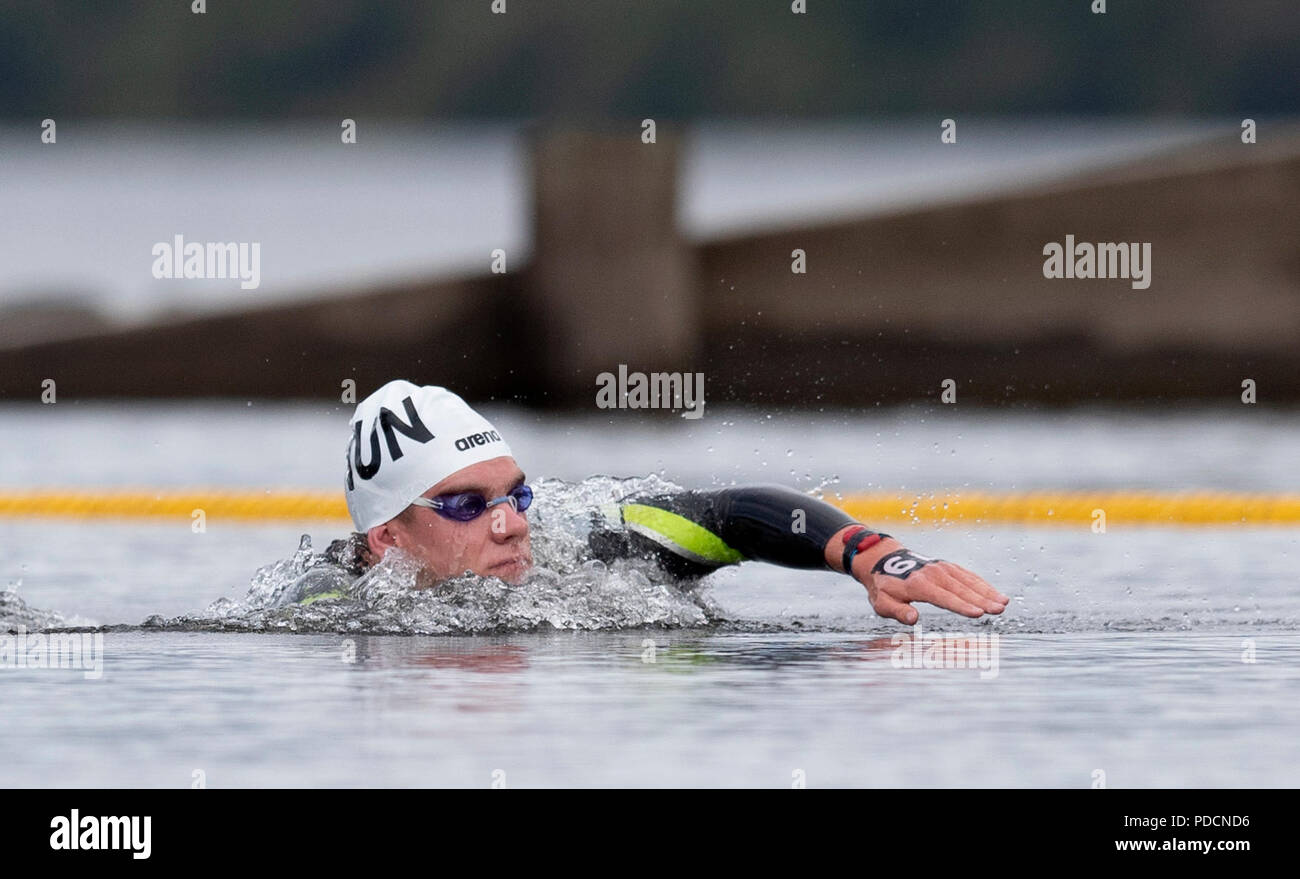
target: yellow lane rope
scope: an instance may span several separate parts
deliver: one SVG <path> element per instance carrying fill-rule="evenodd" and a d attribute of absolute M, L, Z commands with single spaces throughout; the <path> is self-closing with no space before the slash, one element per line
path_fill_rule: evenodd
<path fill-rule="evenodd" d="M 0 491 L 0 516 L 103 518 L 139 519 L 144 518 L 191 518 L 200 510 L 207 520 L 232 519 L 247 521 L 318 519 L 349 519 L 341 491 L 244 491 L 191 489 L 168 491 L 134 489 L 117 491 L 102 490 L 94 491 L 59 490 Z"/>
<path fill-rule="evenodd" d="M 1300 525 L 1300 494 L 1093 492 L 1037 492 L 1029 493 L 935 492 L 917 496 L 885 493 L 850 495 L 834 502 L 862 522 L 957 523 L 1015 523 L 1041 525 L 1089 525 L 1104 515 L 1107 529 L 1126 524 L 1177 526 L 1218 525 Z M 0 490 L 0 516 L 135 519 L 192 519 L 200 509 L 206 520 L 274 521 L 315 519 L 348 521 L 345 503 L 338 491 L 241 491 L 192 489 L 172 491 L 144 490 L 41 490 Z"/>
<path fill-rule="evenodd" d="M 1043 492 L 1003 494 L 964 492 L 951 494 L 937 493 L 912 498 L 896 495 L 852 495 L 837 503 L 858 521 L 904 521 L 930 524 L 947 522 L 978 523 L 1015 523 L 1039 525 L 1088 525 L 1103 518 L 1107 528 L 1127 524 L 1177 526 L 1222 525 L 1300 525 L 1300 495 L 1200 492 L 1178 493 L 1118 492 Z"/>

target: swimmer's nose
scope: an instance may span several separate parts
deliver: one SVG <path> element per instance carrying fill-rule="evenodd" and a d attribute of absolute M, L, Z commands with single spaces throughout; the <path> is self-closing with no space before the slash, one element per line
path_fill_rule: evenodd
<path fill-rule="evenodd" d="M 501 529 L 493 528 L 493 538 L 499 540 L 506 540 L 513 536 L 522 536 L 528 534 L 529 526 L 527 518 L 519 511 L 517 499 L 512 496 L 508 500 L 508 504 L 513 514 L 505 515 L 505 527 Z"/>

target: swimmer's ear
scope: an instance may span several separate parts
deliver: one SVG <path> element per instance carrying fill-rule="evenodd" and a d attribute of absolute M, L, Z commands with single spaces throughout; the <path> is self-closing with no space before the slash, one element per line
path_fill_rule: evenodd
<path fill-rule="evenodd" d="M 381 559 L 387 549 L 398 546 L 394 530 L 389 527 L 389 522 L 372 527 L 366 534 L 366 544 L 370 555 L 376 560 Z"/>

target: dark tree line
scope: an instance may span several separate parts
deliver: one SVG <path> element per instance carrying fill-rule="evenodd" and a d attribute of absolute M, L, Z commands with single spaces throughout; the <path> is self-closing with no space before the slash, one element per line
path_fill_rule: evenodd
<path fill-rule="evenodd" d="M 283 117 L 297 116 L 666 118 L 857 115 L 875 113 L 1148 113 L 1230 115 L 1292 114 L 1300 110 L 1300 7 L 1292 0 L 1107 0 L 1107 14 L 1093 15 L 1089 0 L 807 0 L 808 14 L 792 15 L 789 0 L 506 0 L 506 15 L 490 14 L 491 0 L 380 2 L 376 0 L 208 0 L 205 15 L 192 14 L 189 0 L 99 3 L 87 0 L 5 0 L 0 3 L 0 118 L 23 119 L 48 116 Z"/>

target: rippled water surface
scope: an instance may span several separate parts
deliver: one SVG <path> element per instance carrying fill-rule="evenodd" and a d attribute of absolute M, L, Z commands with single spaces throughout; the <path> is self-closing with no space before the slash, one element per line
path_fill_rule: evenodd
<path fill-rule="evenodd" d="M 1114 529 L 896 525 L 890 529 L 920 551 L 960 561 L 1014 597 L 1005 615 L 977 623 L 923 606 L 920 633 L 979 647 L 982 666 L 906 668 L 913 644 L 894 637 L 909 630 L 873 616 L 862 588 L 842 576 L 745 563 L 685 588 L 636 563 L 584 563 L 576 551 L 582 505 L 634 485 L 768 480 L 838 489 L 1213 488 L 1296 490 L 1296 416 L 1274 413 L 1244 420 L 1209 412 L 1161 416 L 1113 411 L 949 416 L 899 410 L 866 417 L 714 413 L 694 424 L 551 417 L 493 411 L 531 477 L 559 477 L 536 503 L 539 575 L 517 590 L 475 577 L 433 594 L 403 589 L 401 565 L 361 586 L 350 601 L 277 609 L 275 590 L 295 574 L 295 551 L 304 532 L 317 550 L 348 531 L 347 523 L 238 524 L 213 521 L 202 535 L 183 523 L 0 519 L 0 631 L 101 626 L 101 671 L 1 667 L 0 785 L 190 785 L 199 771 L 210 785 L 792 785 L 1034 785 L 1090 787 L 1101 770 L 1108 786 L 1300 785 L 1300 583 L 1295 572 L 1300 534 L 1292 528 Z M 3 486 L 245 485 L 335 487 L 347 414 L 309 406 L 62 407 L 59 412 L 10 406 L 0 413 L 0 443 L 35 451 L 0 463 Z M 594 472 L 653 473 L 645 483 L 582 479 Z"/>

